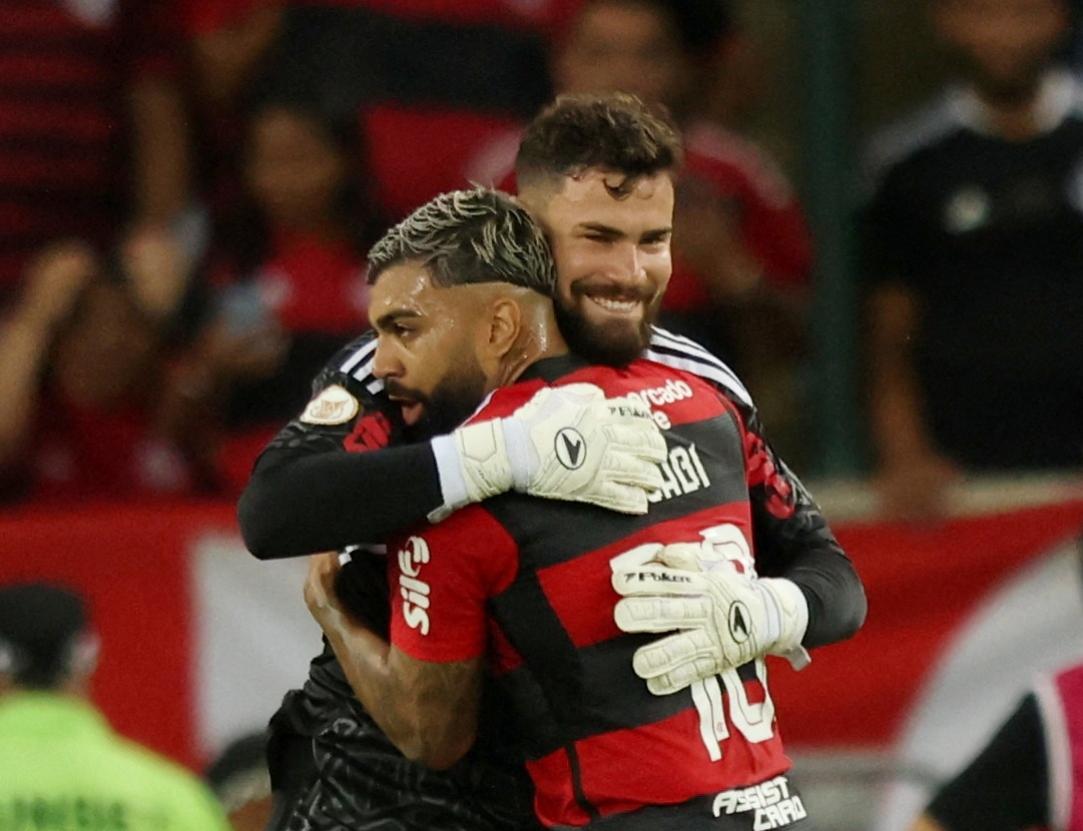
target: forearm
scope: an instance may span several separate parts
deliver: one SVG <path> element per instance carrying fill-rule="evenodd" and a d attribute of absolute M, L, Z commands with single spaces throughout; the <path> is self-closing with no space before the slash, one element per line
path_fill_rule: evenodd
<path fill-rule="evenodd" d="M 809 620 L 801 645 L 810 648 L 848 639 L 859 630 L 867 615 L 867 601 L 862 583 L 851 562 L 833 535 L 823 514 L 801 482 L 779 460 L 778 465 L 792 492 L 793 507 L 787 512 L 772 509 L 762 490 L 757 491 L 758 499 L 753 500 L 754 533 L 757 563 L 761 576 L 787 578 L 799 586 L 808 604 Z"/>
<path fill-rule="evenodd" d="M 46 329 L 14 316 L 0 332 L 0 463 L 7 462 L 19 454 L 24 445 L 37 408 L 40 378 L 49 344 L 50 335 Z"/>
<path fill-rule="evenodd" d="M 908 293 L 900 288 L 888 286 L 879 290 L 870 303 L 871 341 L 870 417 L 872 438 L 881 465 L 890 466 L 918 454 L 928 454 L 930 447 L 922 416 L 923 405 L 913 364 L 912 345 L 917 329 L 917 311 L 915 303 Z"/>
<path fill-rule="evenodd" d="M 900 354 L 890 358 L 884 357 L 877 365 L 871 387 L 870 403 L 871 431 L 878 463 L 888 467 L 915 457 L 927 455 L 932 449 L 923 423 L 921 397 L 918 390 L 916 377 L 908 363 Z"/>
<path fill-rule="evenodd" d="M 410 737 L 409 719 L 398 708 L 408 697 L 397 687 L 396 680 L 390 670 L 388 659 L 390 644 L 371 630 L 343 614 L 335 614 L 332 621 L 326 618 L 320 621 L 327 640 L 335 654 L 354 693 L 369 714 L 374 718 L 386 735 L 405 755 L 409 756 L 406 738 Z"/>
<path fill-rule="evenodd" d="M 468 751 L 476 735 L 476 710 L 480 690 L 480 684 L 472 684 L 465 690 L 448 685 L 419 682 L 417 674 L 404 667 L 403 656 L 376 634 L 343 615 L 336 615 L 332 623 L 322 621 L 327 638 L 356 696 L 394 745 L 410 760 L 437 769 L 449 768 Z M 440 669 L 435 665 L 428 677 L 439 677 Z"/>
<path fill-rule="evenodd" d="M 354 454 L 336 451 L 294 456 L 283 450 L 270 449 L 259 461 L 237 507 L 239 523 L 247 547 L 259 559 L 271 559 L 296 556 L 358 544 L 383 542 L 388 537 L 426 520 L 429 513 L 443 504 L 440 482 L 430 445 L 423 443 Z"/>
<path fill-rule="evenodd" d="M 780 575 L 799 585 L 808 605 L 808 625 L 801 644 L 808 649 L 844 640 L 854 635 L 861 628 L 867 613 L 867 601 L 861 581 L 848 558 L 840 552 L 819 550 L 806 553 Z"/>

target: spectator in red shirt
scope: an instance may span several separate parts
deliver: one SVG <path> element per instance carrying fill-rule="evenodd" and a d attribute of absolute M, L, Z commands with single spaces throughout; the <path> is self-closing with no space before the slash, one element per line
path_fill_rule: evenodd
<path fill-rule="evenodd" d="M 336 351 L 366 327 L 367 291 L 364 256 L 376 223 L 353 155 L 357 142 L 352 120 L 342 123 L 320 115 L 310 108 L 294 103 L 269 101 L 257 107 L 248 118 L 242 163 L 246 194 L 238 210 L 220 226 L 209 267 L 209 279 L 215 293 L 211 315 L 185 368 L 191 389 L 218 416 L 227 436 L 221 461 L 228 479 L 242 485 L 256 455 L 283 422 L 298 413 L 307 402 L 308 382 Z"/>
<path fill-rule="evenodd" d="M 212 485 L 212 475 L 200 459 L 198 435 L 183 430 L 175 408 L 179 392 L 167 362 L 170 309 L 179 300 L 187 275 L 167 235 L 145 233 L 125 246 L 114 270 L 84 245 L 75 243 L 49 250 L 30 267 L 22 297 L 0 331 L 0 478 L 6 495 L 67 502 L 90 499 L 174 497 L 198 492 Z M 169 293 L 160 291 L 163 283 L 179 287 Z"/>
<path fill-rule="evenodd" d="M 551 96 L 545 70 L 545 39 L 550 9 L 558 0 L 472 0 L 466 3 L 427 0 L 184 0 L 186 28 L 191 41 L 202 102 L 220 115 L 245 94 L 257 88 L 279 96 L 285 91 L 330 114 L 356 117 L 377 205 L 390 222 L 399 219 L 439 192 L 468 185 L 469 180 L 492 181 L 474 157 L 477 148 L 507 138 L 514 154 L 520 124 Z"/>
<path fill-rule="evenodd" d="M 134 0 L 89 3 L 70 0 L 6 0 L 0 13 L 0 167 L 0 303 L 11 299 L 24 268 L 36 252 L 57 239 L 81 238 L 101 247 L 114 241 L 121 220 L 163 225 L 178 217 L 189 195 L 189 152 L 185 109 L 172 50 L 174 35 L 171 3 Z"/>

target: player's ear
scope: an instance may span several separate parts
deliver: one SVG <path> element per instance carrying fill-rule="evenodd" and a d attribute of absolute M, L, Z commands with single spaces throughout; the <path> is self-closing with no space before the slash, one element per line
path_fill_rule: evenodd
<path fill-rule="evenodd" d="M 503 358 L 515 345 L 521 332 L 523 323 L 522 311 L 518 303 L 514 299 L 505 296 L 494 299 L 490 312 L 488 348 L 494 357 Z"/>

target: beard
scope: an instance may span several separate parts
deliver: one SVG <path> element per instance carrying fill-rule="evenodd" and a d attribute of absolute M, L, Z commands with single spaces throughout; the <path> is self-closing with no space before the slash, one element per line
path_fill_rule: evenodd
<path fill-rule="evenodd" d="M 619 320 L 610 320 L 600 324 L 591 321 L 583 309 L 582 301 L 577 302 L 574 290 L 570 301 L 558 295 L 554 297 L 554 315 L 560 331 L 572 351 L 591 363 L 619 367 L 627 365 L 641 355 L 650 343 L 651 327 L 657 315 L 658 302 L 654 302 L 647 305 L 643 319 L 637 323 Z"/>
<path fill-rule="evenodd" d="M 480 405 L 486 394 L 487 380 L 476 360 L 471 359 L 441 380 L 428 396 L 397 383 L 392 379 L 387 380 L 386 389 L 390 395 L 407 397 L 424 405 L 422 416 L 415 424 L 406 426 L 404 430 L 404 437 L 411 442 L 427 440 L 450 432 L 462 424 Z"/>

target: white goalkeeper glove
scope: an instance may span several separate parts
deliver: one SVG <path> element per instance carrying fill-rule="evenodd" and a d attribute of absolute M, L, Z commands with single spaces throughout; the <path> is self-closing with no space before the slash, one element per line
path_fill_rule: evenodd
<path fill-rule="evenodd" d="M 453 510 L 511 490 L 545 498 L 585 502 L 628 514 L 646 514 L 649 493 L 661 489 L 662 477 L 658 465 L 667 455 L 666 443 L 645 405 L 633 397 L 606 399 L 600 387 L 585 383 L 543 388 L 509 417 L 470 424 L 432 441 L 445 502 L 429 519 L 437 522 Z"/>
<path fill-rule="evenodd" d="M 808 664 L 809 656 L 801 645 L 808 623 L 808 604 L 798 585 L 784 578 L 758 578 L 750 571 L 741 573 L 732 560 L 720 555 L 719 543 L 709 541 L 655 546 L 654 561 L 637 566 L 625 560 L 614 564 L 612 582 L 621 598 L 614 611 L 617 627 L 626 632 L 678 632 L 638 648 L 632 666 L 654 695 L 676 692 L 695 682 L 769 654 L 786 656 L 797 670 Z"/>

